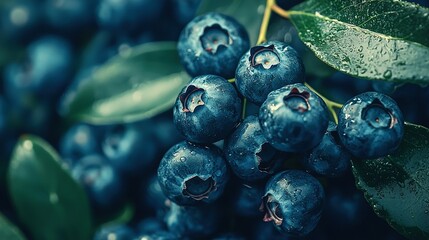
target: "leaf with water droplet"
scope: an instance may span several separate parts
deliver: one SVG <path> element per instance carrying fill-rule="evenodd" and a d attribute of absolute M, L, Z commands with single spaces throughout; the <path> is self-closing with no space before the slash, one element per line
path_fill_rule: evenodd
<path fill-rule="evenodd" d="M 58 155 L 52 147 L 46 142 L 38 137 L 30 136 L 24 136 L 18 142 L 13 153 L 7 176 L 9 190 L 11 198 L 19 219 L 26 227 L 34 240 L 59 240 L 90 239 L 92 234 L 92 218 L 88 200 L 84 191 L 61 166 L 60 159 Z"/>
<path fill-rule="evenodd" d="M 262 17 L 264 12 L 265 6 L 265 0 L 202 0 L 196 15 L 201 15 L 210 12 L 219 12 L 233 17 L 246 28 L 252 45 L 256 44 L 257 39 L 259 34 L 259 29 L 262 21 Z"/>
<path fill-rule="evenodd" d="M 367 160 L 352 160 L 353 173 L 357 181 L 357 185 L 365 194 L 367 200 L 378 215 L 386 220 L 392 227 L 405 236 L 411 239 L 429 239 L 429 215 L 425 212 L 429 212 L 429 206 L 427 202 L 429 199 L 429 176 L 425 173 L 429 172 L 429 146 L 425 143 L 429 137 L 429 129 L 416 125 L 410 124 L 406 124 L 404 138 L 399 148 L 391 155 L 377 159 Z"/>
<path fill-rule="evenodd" d="M 151 117 L 164 111 L 172 107 L 180 91 L 190 79 L 190 78 L 183 69 L 178 56 L 175 42 L 155 42 L 148 43 L 129 49 L 128 54 L 115 56 L 106 63 L 97 69 L 77 90 L 72 96 L 72 99 L 67 101 L 67 105 L 62 107 L 60 111 L 62 115 L 70 118 L 88 122 L 95 124 L 106 124 L 130 122 L 136 121 Z"/>
<path fill-rule="evenodd" d="M 310 0 L 294 7 L 290 14 L 290 18 L 298 30 L 301 40 L 323 61 L 336 69 L 351 75 L 367 79 L 391 81 L 396 82 L 429 83 L 429 9 L 411 3 L 393 0 L 368 1 L 360 0 Z"/>

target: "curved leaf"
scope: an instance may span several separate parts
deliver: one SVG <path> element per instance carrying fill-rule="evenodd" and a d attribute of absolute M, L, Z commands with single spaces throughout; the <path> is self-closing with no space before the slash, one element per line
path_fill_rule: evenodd
<path fill-rule="evenodd" d="M 90 209 L 88 201 L 84 191 L 61 166 L 59 161 L 59 157 L 53 148 L 47 143 L 41 139 L 33 136 L 24 136 L 18 142 L 13 154 L 8 173 L 8 184 L 11 197 L 19 218 L 28 229 L 35 240 L 55 240 L 62 239 L 66 240 L 83 239 L 90 239 L 92 230 Z"/>
<path fill-rule="evenodd" d="M 358 77 L 379 80 L 402 82 L 409 82 L 423 84 L 429 83 L 429 24 L 429 9 L 412 4 L 395 0 L 350 0 L 346 1 L 340 0 L 310 0 L 295 7 L 290 12 L 290 18 L 296 27 L 303 42 L 312 49 L 319 58 L 331 66 L 341 71 Z"/>
<path fill-rule="evenodd" d="M 15 240 L 24 240 L 26 239 L 23 235 L 18 228 L 11 223 L 5 218 L 0 214 L 0 239 Z"/>
<path fill-rule="evenodd" d="M 366 198 L 378 215 L 386 220 L 392 227 L 405 236 L 411 239 L 429 239 L 429 129 L 417 125 L 407 124 L 405 127 L 405 133 L 404 138 L 398 150 L 393 154 L 382 158 L 370 160 L 353 160 L 353 173 L 356 179 L 358 188 L 364 191 Z"/>
<path fill-rule="evenodd" d="M 151 117 L 172 107 L 182 87 L 191 79 L 184 71 L 180 63 L 176 48 L 176 42 L 155 42 L 145 44 L 131 49 L 124 54 L 116 56 L 99 68 L 86 80 L 78 88 L 76 92 L 71 95 L 71 99 L 67 100 L 68 104 L 65 109 L 62 109 L 62 114 L 72 118 L 96 124 L 106 124 L 137 121 L 142 119 Z"/>
<path fill-rule="evenodd" d="M 266 2 L 265 0 L 203 0 L 200 5 L 196 15 L 200 15 L 209 12 L 219 12 L 233 17 L 245 27 L 249 35 L 250 41 L 252 45 L 256 44 L 259 33 L 259 29 L 261 24 Z"/>

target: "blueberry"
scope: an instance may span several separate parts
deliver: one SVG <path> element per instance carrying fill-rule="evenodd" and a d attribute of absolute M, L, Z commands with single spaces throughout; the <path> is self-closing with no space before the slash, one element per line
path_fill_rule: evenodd
<path fill-rule="evenodd" d="M 238 65 L 235 76 L 236 80 L 236 84 L 239 92 L 249 100 L 258 104 L 262 104 L 265 100 L 270 92 L 289 84 L 298 83 L 303 83 L 305 77 L 304 66 L 297 52 L 290 46 L 283 42 L 275 41 L 270 41 L 253 47 L 242 56 Z"/>
<path fill-rule="evenodd" d="M 181 32 L 178 43 L 178 52 L 182 63 L 188 73 L 193 77 L 205 74 L 212 74 L 221 76 L 225 78 L 230 78 L 234 77 L 235 72 L 239 59 L 250 46 L 249 37 L 244 27 L 231 17 L 218 13 L 209 13 L 197 17 L 190 21 Z"/>
<path fill-rule="evenodd" d="M 157 218 L 153 217 L 149 218 L 146 218 L 141 220 L 137 225 L 137 232 L 142 235 L 145 234 L 152 234 L 161 231 L 165 231 L 166 229 L 165 223 Z"/>
<path fill-rule="evenodd" d="M 307 153 L 303 158 L 303 164 L 311 171 L 318 174 L 329 177 L 337 177 L 343 175 L 350 167 L 350 161 L 351 157 L 348 151 L 342 146 L 338 134 L 337 127 L 334 122 L 329 122 L 328 128 L 325 134 L 322 139 L 321 143 Z"/>
<path fill-rule="evenodd" d="M 267 183 L 261 209 L 265 214 L 264 221 L 273 221 L 274 226 L 279 230 L 287 235 L 301 237 L 309 234 L 316 226 L 321 216 L 325 196 L 324 189 L 317 179 L 302 171 L 294 170 L 288 170 L 279 173 L 272 177 Z"/>
<path fill-rule="evenodd" d="M 12 63 L 6 66 L 4 81 L 6 94 L 9 99 L 20 102 L 28 95 L 33 95 L 41 98 L 50 99 L 59 95 L 69 81 L 71 73 L 73 60 L 73 54 L 71 45 L 64 39 L 54 36 L 46 36 L 31 43 L 28 47 L 26 56 L 27 58 L 26 62 L 21 64 L 16 63 Z"/>
<path fill-rule="evenodd" d="M 88 30 L 95 25 L 95 1 L 79 0 L 46 0 L 44 5 L 46 14 L 47 21 L 50 26 L 57 31 L 68 34 L 67 36 L 73 37 L 73 35 L 81 36 L 82 31 Z"/>
<path fill-rule="evenodd" d="M 240 119 L 241 107 L 241 101 L 234 87 L 225 79 L 221 77 L 213 75 L 202 75 L 192 79 L 189 84 L 182 89 L 176 101 L 174 108 L 174 123 L 181 134 L 189 141 L 200 143 L 212 143 L 226 137 L 238 123 Z"/>
<path fill-rule="evenodd" d="M 163 215 L 165 209 L 169 201 L 165 194 L 163 192 L 158 180 L 158 175 L 154 175 L 145 180 L 147 181 L 142 182 L 138 190 L 137 203 L 137 207 L 141 212 L 145 214 L 154 212 L 157 215 Z"/>
<path fill-rule="evenodd" d="M 158 177 L 160 185 L 167 197 L 171 200 L 180 205 L 194 205 L 202 202 L 207 203 L 213 202 L 221 196 L 229 177 L 227 166 L 220 150 L 213 145 L 203 146 L 184 141 L 175 145 L 167 151 L 160 163 L 158 170 Z"/>
<path fill-rule="evenodd" d="M 148 234 L 142 234 L 135 238 L 132 239 L 134 240 L 175 240 L 182 239 L 175 233 L 174 233 L 166 231 L 159 231 L 154 233 Z"/>
<path fill-rule="evenodd" d="M 402 113 L 394 100 L 386 95 L 375 92 L 367 92 L 358 95 L 346 102 L 342 108 L 339 115 L 338 131 L 341 142 L 345 148 L 349 150 L 355 158 L 368 158 L 370 159 L 384 156 L 389 154 L 396 150 L 402 140 L 404 132 L 404 121 Z"/>
<path fill-rule="evenodd" d="M 225 156 L 234 173 L 240 178 L 247 181 L 254 181 L 259 180 L 268 176 L 277 170 L 280 166 L 282 161 L 277 160 L 278 151 L 269 144 L 260 126 L 258 117 L 252 115 L 247 117 L 225 141 L 224 144 L 224 150 Z"/>
<path fill-rule="evenodd" d="M 113 32 L 126 33 L 136 33 L 149 26 L 161 15 L 165 0 L 154 1 L 148 0 L 100 0 L 97 10 L 97 20 L 102 29 L 103 28 Z"/>
<path fill-rule="evenodd" d="M 4 37 L 11 41 L 15 41 L 27 43 L 28 41 L 32 41 L 38 35 L 43 32 L 44 19 L 43 8 L 41 4 L 36 1 L 26 0 L 15 0 L 13 1 L 6 1 L 0 8 L 0 36 Z"/>
<path fill-rule="evenodd" d="M 249 217 L 254 217 L 262 215 L 259 209 L 261 203 L 261 200 L 264 194 L 264 186 L 260 184 L 251 184 L 253 185 L 245 184 L 240 184 L 235 190 L 232 199 L 232 205 L 234 213 L 240 216 Z"/>
<path fill-rule="evenodd" d="M 192 237 L 192 239 L 199 238 L 207 239 L 207 237 L 215 233 L 219 226 L 221 218 L 221 212 L 218 205 L 209 204 L 203 207 L 187 206 L 180 206 L 176 204 L 172 203 L 170 209 L 165 216 L 164 219 L 165 222 L 169 231 L 178 234 L 182 239 L 185 237 Z"/>
<path fill-rule="evenodd" d="M 140 174 L 148 170 L 151 165 L 156 161 L 156 144 L 153 140 L 152 134 L 150 128 L 151 122 L 147 121 L 143 121 L 143 122 L 113 125 L 108 127 L 102 139 L 102 151 L 115 168 L 119 170 L 122 173 L 133 176 Z"/>
<path fill-rule="evenodd" d="M 79 159 L 87 155 L 96 154 L 100 152 L 99 135 L 99 131 L 96 127 L 83 123 L 79 123 L 74 125 L 69 129 L 65 133 L 61 138 L 59 144 L 59 151 L 62 158 L 69 160 L 71 164 L 75 162 Z"/>
<path fill-rule="evenodd" d="M 128 226 L 123 224 L 115 224 L 113 225 L 108 225 L 104 226 L 97 230 L 97 232 L 96 232 L 93 240 L 113 240 L 111 239 L 118 240 L 129 240 L 133 238 L 134 237 L 134 233 L 132 229 Z"/>
<path fill-rule="evenodd" d="M 88 155 L 77 161 L 71 170 L 72 177 L 83 186 L 87 193 L 91 204 L 95 212 L 99 214 L 110 214 L 122 207 L 124 201 L 125 185 L 123 180 L 116 170 L 115 170 L 103 156 L 99 155 Z"/>
<path fill-rule="evenodd" d="M 296 83 L 281 88 L 270 93 L 265 101 L 260 108 L 259 115 L 259 119 L 261 126 L 268 141 L 272 146 L 282 151 L 291 152 L 299 152 L 306 151 L 314 147 L 320 143 L 328 126 L 329 118 L 326 105 L 320 97 L 301 83 Z"/>

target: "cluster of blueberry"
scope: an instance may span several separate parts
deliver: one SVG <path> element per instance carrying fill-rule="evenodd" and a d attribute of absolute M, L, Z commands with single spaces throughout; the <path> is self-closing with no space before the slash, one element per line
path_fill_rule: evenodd
<path fill-rule="evenodd" d="M 159 165 L 158 172 L 159 183 L 167 198 L 188 211 L 195 211 L 195 206 L 213 203 L 221 197 L 231 176 L 228 171 L 229 167 L 237 178 L 248 186 L 267 179 L 265 188 L 251 205 L 257 210 L 257 202 L 262 203 L 259 209 L 265 213 L 263 221 L 271 221 L 282 232 L 290 236 L 300 237 L 308 235 L 316 226 L 321 216 L 325 197 L 324 189 L 318 180 L 306 172 L 297 170 L 282 170 L 282 165 L 289 160 L 291 154 L 297 154 L 309 171 L 319 175 L 331 177 L 341 175 L 348 170 L 351 157 L 360 158 L 378 158 L 393 152 L 399 145 L 403 137 L 404 123 L 402 114 L 394 100 L 386 95 L 375 92 L 365 92 L 348 101 L 340 110 L 338 126 L 329 120 L 328 108 L 323 100 L 304 84 L 305 73 L 303 63 L 295 50 L 283 42 L 271 41 L 260 44 L 249 49 L 249 39 L 243 26 L 230 17 L 215 12 L 194 18 L 182 31 L 178 45 L 178 51 L 185 69 L 194 78 L 182 90 L 177 98 L 173 115 L 175 125 L 186 140 L 175 145 L 165 154 Z M 259 116 L 249 115 L 240 123 L 243 104 L 240 95 L 259 106 Z M 225 79 L 235 77 L 236 88 Z M 222 141 L 223 151 L 212 143 Z M 208 234 L 206 229 L 199 234 Z M 182 232 L 190 235 L 196 232 Z"/>
<path fill-rule="evenodd" d="M 37 134 L 49 141 L 60 152 L 64 166 L 87 193 L 96 221 L 102 223 L 131 212 L 124 224 L 101 225 L 93 238 L 97 240 L 122 239 L 292 239 L 344 239 L 353 234 L 362 240 L 371 236 L 402 239 L 374 214 L 355 187 L 350 172 L 350 158 L 373 159 L 392 153 L 401 144 L 404 120 L 427 125 L 429 110 L 421 111 L 418 104 L 409 104 L 427 98 L 428 89 L 415 86 L 400 86 L 353 79 L 338 72 L 324 81 L 326 94 L 345 103 L 338 115 L 338 123 L 331 117 L 324 99 L 310 87 L 319 83 L 305 72 L 299 45 L 293 48 L 282 39 L 274 39 L 251 47 L 247 31 L 234 18 L 216 12 L 194 17 L 199 0 L 0 0 L 0 43 L 6 42 L 12 47 L 17 47 L 22 61 L 3 65 L 0 60 L 0 141 L 0 211 L 13 221 L 29 235 L 14 214 L 3 179 L 6 162 L 18 137 L 27 133 Z M 85 123 L 69 124 L 58 115 L 78 86 L 99 66 L 111 57 L 139 44 L 161 40 L 177 40 L 181 62 L 192 79 L 180 92 L 172 111 L 135 123 L 95 126 Z M 299 1 L 277 1 L 281 7 Z M 416 98 L 409 99 L 410 87 Z M 393 97 L 404 111 L 403 115 Z"/>

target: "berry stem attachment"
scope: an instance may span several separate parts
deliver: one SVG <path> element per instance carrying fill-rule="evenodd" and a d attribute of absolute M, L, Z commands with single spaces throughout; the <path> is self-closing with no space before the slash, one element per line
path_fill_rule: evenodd
<path fill-rule="evenodd" d="M 312 87 L 307 83 L 305 83 L 305 87 L 306 86 L 312 91 L 318 95 L 326 104 L 332 116 L 335 123 L 338 124 L 338 118 L 337 114 L 335 110 L 335 108 L 339 108 L 338 109 L 342 108 L 343 104 L 338 103 L 334 101 L 328 99 L 318 92 Z"/>
<path fill-rule="evenodd" d="M 275 5 L 276 5 L 275 0 L 267 0 L 262 21 L 260 28 L 257 44 L 260 44 L 267 41 L 266 36 L 267 31 L 270 20 L 272 10 L 272 6 Z"/>
<path fill-rule="evenodd" d="M 232 78 L 227 80 L 229 81 L 227 82 L 231 83 L 235 83 L 235 78 Z"/>

